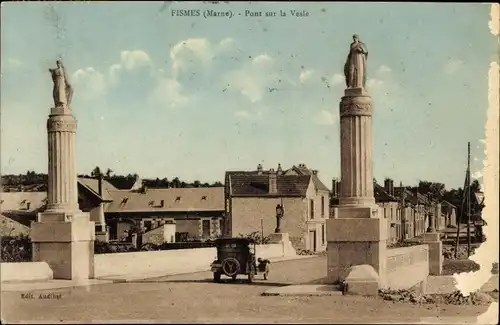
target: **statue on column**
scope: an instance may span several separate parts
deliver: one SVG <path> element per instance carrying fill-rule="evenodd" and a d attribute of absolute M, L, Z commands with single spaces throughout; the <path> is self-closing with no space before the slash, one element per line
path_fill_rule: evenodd
<path fill-rule="evenodd" d="M 364 43 L 360 41 L 358 35 L 353 35 L 353 41 L 350 46 L 350 50 L 344 67 L 344 71 L 346 83 L 347 88 L 364 88 L 366 84 L 366 63 L 368 55 L 367 47 Z"/>
<path fill-rule="evenodd" d="M 284 214 L 284 210 L 282 205 L 278 204 L 276 207 L 276 221 L 277 225 L 275 231 L 275 233 L 280 233 L 281 231 L 281 227 L 280 229 L 281 224 L 281 220 Z"/>
<path fill-rule="evenodd" d="M 53 98 L 55 107 L 70 106 L 73 94 L 73 89 L 68 80 L 65 69 L 61 60 L 56 61 L 57 68 L 48 70 L 51 72 L 53 84 Z"/>

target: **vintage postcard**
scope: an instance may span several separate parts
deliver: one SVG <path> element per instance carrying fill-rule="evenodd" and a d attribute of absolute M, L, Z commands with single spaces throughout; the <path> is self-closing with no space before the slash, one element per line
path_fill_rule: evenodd
<path fill-rule="evenodd" d="M 499 68 L 499 5 L 478 3 L 246 2 L 227 1 L 101 2 L 2 2 L 1 13 L 1 323 L 321 323 L 496 324 L 498 318 Z"/>

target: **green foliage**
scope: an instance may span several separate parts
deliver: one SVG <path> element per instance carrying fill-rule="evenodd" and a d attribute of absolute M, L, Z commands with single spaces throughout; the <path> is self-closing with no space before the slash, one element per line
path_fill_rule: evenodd
<path fill-rule="evenodd" d="M 241 234 L 237 237 L 244 238 L 248 238 L 260 244 L 267 244 L 271 241 L 270 240 L 269 236 L 266 236 L 262 237 L 262 234 L 258 231 L 254 231 L 254 232 L 247 234 Z"/>
<path fill-rule="evenodd" d="M 24 235 L 21 235 L 13 237 L 2 237 L 1 242 L 1 262 L 28 262 L 32 260 L 32 246 L 31 241 L 29 237 Z"/>
<path fill-rule="evenodd" d="M 77 176 L 84 178 L 95 178 L 101 176 L 106 180 L 119 189 L 130 189 L 135 182 L 138 175 L 136 174 L 120 175 L 113 174 L 113 172 L 110 168 L 104 169 L 97 166 L 91 171 L 90 175 L 81 174 Z M 180 180 L 177 176 L 170 181 L 168 178 L 142 179 L 144 186 L 151 188 L 175 188 L 198 187 L 220 187 L 225 186 L 219 181 L 208 183 L 209 182 L 202 183 L 198 180 L 196 180 L 191 183 Z M 42 184 L 46 186 L 48 179 L 47 174 L 39 173 L 33 171 L 29 171 L 25 174 L 13 175 L 2 175 L 2 183 L 5 186 L 25 186 Z"/>

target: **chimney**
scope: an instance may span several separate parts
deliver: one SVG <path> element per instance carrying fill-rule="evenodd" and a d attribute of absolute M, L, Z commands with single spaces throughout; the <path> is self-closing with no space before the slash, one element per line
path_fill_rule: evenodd
<path fill-rule="evenodd" d="M 103 197 L 102 196 L 103 191 L 102 187 L 102 183 L 103 177 L 104 176 L 100 175 L 96 178 L 98 178 L 98 192 L 99 196 Z"/>
<path fill-rule="evenodd" d="M 270 169 L 269 172 L 269 194 L 277 194 L 277 175 L 274 169 Z"/>
<path fill-rule="evenodd" d="M 339 197 L 339 191 L 340 183 L 337 178 L 333 178 L 332 181 L 332 197 L 336 197 L 335 198 Z"/>
<path fill-rule="evenodd" d="M 386 192 L 390 195 L 394 195 L 394 181 L 392 179 L 388 178 L 387 177 L 384 181 L 384 188 Z"/>
<path fill-rule="evenodd" d="M 278 163 L 277 172 L 278 175 L 282 175 L 283 173 L 283 171 L 280 163 Z"/>
<path fill-rule="evenodd" d="M 261 164 L 258 164 L 257 169 L 258 175 L 262 175 L 263 168 Z"/>

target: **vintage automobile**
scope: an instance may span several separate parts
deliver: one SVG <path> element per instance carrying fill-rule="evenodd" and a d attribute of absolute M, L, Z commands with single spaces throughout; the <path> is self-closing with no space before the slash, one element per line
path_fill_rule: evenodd
<path fill-rule="evenodd" d="M 255 254 L 255 241 L 249 238 L 220 238 L 215 241 L 217 252 L 217 258 L 211 265 L 211 270 L 213 273 L 213 278 L 214 282 L 220 282 L 222 274 L 235 280 L 238 275 L 247 275 L 249 283 L 252 283 L 256 274 L 260 272 L 264 273 L 265 280 L 269 272 L 269 267 L 259 268 L 257 266 Z"/>

